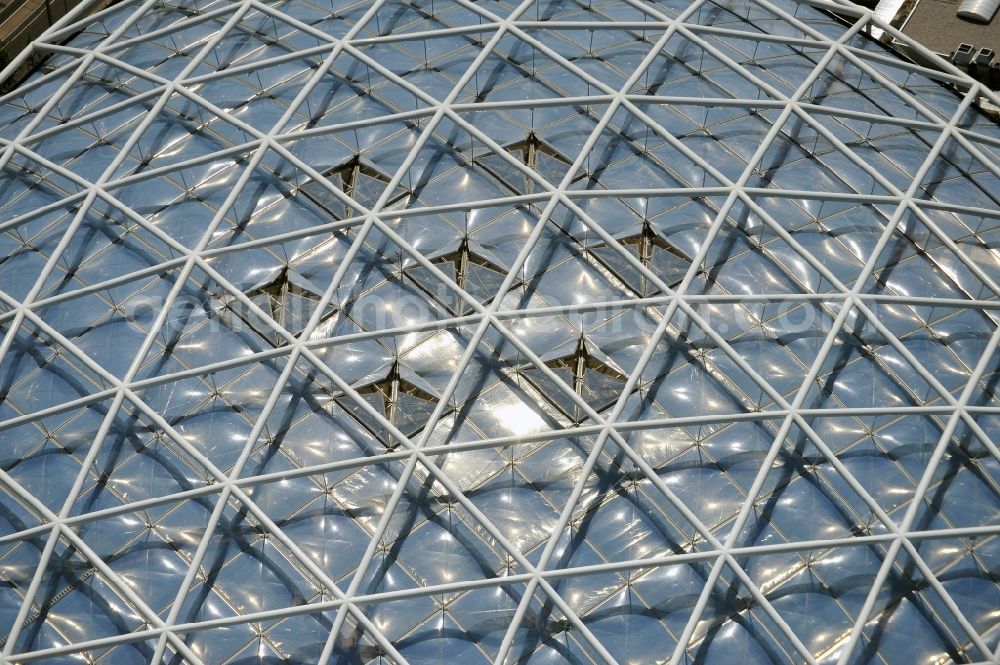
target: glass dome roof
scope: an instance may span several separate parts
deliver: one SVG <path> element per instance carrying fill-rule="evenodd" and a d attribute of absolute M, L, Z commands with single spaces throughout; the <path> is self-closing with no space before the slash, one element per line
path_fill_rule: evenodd
<path fill-rule="evenodd" d="M 403 1 L 129 0 L 86 18 L 78 11 L 56 25 L 5 71 L 34 58 L 40 68 L 0 100 L 0 661 L 12 663 L 562 663 L 837 664 L 996 663 L 1000 625 L 1000 353 L 1000 128 L 980 107 L 1000 99 L 944 62 L 937 73 L 905 61 L 871 37 L 897 33 L 858 7 L 815 0 Z"/>

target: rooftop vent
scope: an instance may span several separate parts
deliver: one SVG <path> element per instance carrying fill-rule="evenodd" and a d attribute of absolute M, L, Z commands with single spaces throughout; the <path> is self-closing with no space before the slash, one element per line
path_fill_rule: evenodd
<path fill-rule="evenodd" d="M 962 66 L 966 66 L 972 62 L 975 52 L 975 48 L 972 44 L 964 43 L 960 43 L 958 47 L 952 54 L 951 59 L 954 64 Z"/>
<path fill-rule="evenodd" d="M 1000 4 L 1000 0 L 963 0 L 956 13 L 958 17 L 969 20 L 985 23 L 989 23 Z"/>

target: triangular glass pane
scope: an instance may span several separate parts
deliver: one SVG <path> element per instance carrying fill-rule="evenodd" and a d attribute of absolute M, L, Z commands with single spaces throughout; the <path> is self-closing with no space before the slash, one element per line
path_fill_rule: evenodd
<path fill-rule="evenodd" d="M 636 68 L 662 34 L 662 30 L 643 30 L 640 37 L 630 31 L 614 29 L 611 24 L 597 29 L 564 30 L 539 28 L 526 30 L 525 34 L 541 43 L 571 63 L 588 76 L 616 90 L 623 87 Z"/>
<path fill-rule="evenodd" d="M 994 561 L 997 554 L 998 541 L 995 537 L 970 535 L 962 538 L 936 538 L 914 542 L 918 552 L 967 621 L 987 645 L 996 643 L 998 623 L 995 609 L 1000 603 L 1000 588 L 989 562 Z"/>
<path fill-rule="evenodd" d="M 763 237 L 775 232 L 775 227 L 786 231 L 805 252 L 777 240 L 773 246 L 786 267 L 814 293 L 823 293 L 837 290 L 816 267 L 817 257 L 822 256 L 821 265 L 835 278 L 848 287 L 854 283 L 878 242 L 894 211 L 893 205 L 875 205 L 859 201 L 828 201 L 804 198 L 780 198 L 755 193 L 753 200 L 771 220 L 760 219 L 757 212 L 749 212 L 747 220 L 754 228 L 766 223 L 767 228 L 760 231 Z M 803 253 L 810 253 L 812 260 L 808 263 L 803 260 Z"/>
<path fill-rule="evenodd" d="M 143 616 L 123 598 L 121 592 L 100 573 L 96 571 L 90 561 L 74 546 L 60 538 L 44 571 L 27 620 L 13 644 L 13 652 L 31 651 L 49 646 L 54 642 L 60 644 L 84 642 L 126 633 L 140 628 L 145 622 Z"/>
<path fill-rule="evenodd" d="M 380 6 L 374 17 L 365 24 L 365 33 L 374 36 L 403 35 L 463 25 L 470 25 L 478 22 L 480 15 L 456 1 L 450 0 L 435 1 L 423 0 L 413 3 L 400 0 L 389 0 Z"/>
<path fill-rule="evenodd" d="M 129 208 L 184 246 L 193 247 L 207 242 L 205 235 L 211 227 L 212 234 L 223 232 L 234 224 L 225 218 L 217 226 L 209 227 L 245 168 L 248 157 L 239 154 L 220 158 L 210 157 L 196 164 L 161 172 L 154 176 L 126 180 L 110 187 L 110 192 L 122 206 Z"/>
<path fill-rule="evenodd" d="M 914 518 L 913 530 L 922 530 L 942 526 L 946 528 L 960 528 L 991 523 L 997 520 L 1000 513 L 1000 492 L 997 488 L 997 467 L 1000 462 L 984 448 L 976 435 L 963 423 L 957 429 L 956 435 L 946 443 L 945 453 L 934 470 L 931 484 L 923 496 Z M 975 512 L 968 510 L 968 506 L 976 506 Z"/>
<path fill-rule="evenodd" d="M 336 610 L 321 613 L 304 614 L 280 618 L 261 626 L 260 637 L 247 648 L 251 650 L 260 649 L 262 644 L 280 659 L 305 662 L 314 662 L 319 659 L 333 626 Z M 361 656 L 363 648 L 373 652 L 372 643 L 368 636 L 359 632 L 360 638 L 356 645 L 356 654 Z M 331 662 L 338 663 L 337 657 L 341 657 L 343 644 L 338 640 L 334 645 L 333 658 Z M 342 626 L 342 633 L 353 629 L 350 617 Z M 210 640 L 211 633 L 206 633 L 206 639 Z"/>
<path fill-rule="evenodd" d="M 176 21 L 169 26 L 172 30 L 150 43 L 144 39 L 122 40 L 124 44 L 108 50 L 110 56 L 138 70 L 143 70 L 171 80 L 184 69 L 190 67 L 192 60 L 212 37 L 223 30 L 225 24 L 231 17 L 224 13 L 205 19 L 199 16 L 183 21 Z M 215 58 L 210 57 L 194 66 L 189 75 L 195 76 L 215 71 Z"/>
<path fill-rule="evenodd" d="M 568 527 L 563 531 L 549 567 L 564 569 L 664 556 L 684 551 L 695 529 L 668 500 L 616 446 L 609 444 L 597 462 Z M 625 572 L 606 571 L 577 581 L 557 584 L 556 589 L 570 589 L 563 596 L 569 599 L 587 597 L 600 604 L 606 597 L 596 598 L 598 588 L 606 590 L 621 585 Z M 657 472 L 663 471 L 665 482 L 674 490 L 684 483 L 683 461 L 679 461 L 675 466 L 655 464 Z"/>
<path fill-rule="evenodd" d="M 906 125 L 904 121 L 880 122 L 876 119 L 829 113 L 814 113 L 810 115 L 811 121 L 829 130 L 850 149 L 851 153 L 865 162 L 869 169 L 888 181 L 901 192 L 905 192 L 910 186 L 915 175 L 927 157 L 933 144 L 933 137 L 929 134 L 919 133 Z M 860 167 L 852 163 L 840 152 L 821 156 L 822 161 L 850 178 L 857 191 L 875 191 L 870 183 L 871 175 L 862 173 Z"/>
<path fill-rule="evenodd" d="M 109 170 L 134 132 L 152 109 L 153 100 L 146 100 L 129 106 L 101 119 L 101 123 L 88 123 L 50 132 L 42 138 L 29 142 L 30 149 L 41 158 L 60 166 L 75 174 L 78 178 L 89 181 L 106 180 L 113 174 Z M 122 172 L 120 167 L 114 172 Z"/>
<path fill-rule="evenodd" d="M 187 595 L 179 614 L 181 621 L 198 620 L 208 614 L 219 612 L 225 615 L 235 616 L 273 609 L 291 607 L 330 598 L 330 593 L 323 584 L 300 566 L 291 552 L 262 525 L 246 513 L 246 509 L 232 500 L 224 510 L 215 531 L 208 536 L 208 546 L 200 563 L 200 574 Z"/>
<path fill-rule="evenodd" d="M 279 340 L 275 334 L 275 321 L 256 315 L 240 302 L 233 303 L 234 298 L 201 270 L 195 270 L 172 302 L 167 316 L 144 360 L 137 376 L 145 378 L 164 375 L 225 361 L 232 361 L 279 346 Z"/>
<path fill-rule="evenodd" d="M 310 3 L 291 3 L 286 0 L 268 0 L 262 4 L 268 7 L 269 11 L 265 16 L 287 17 L 302 22 L 334 39 L 341 39 L 350 30 L 366 15 L 368 7 L 362 6 L 348 2 L 329 2 L 327 7 Z"/>
<path fill-rule="evenodd" d="M 457 101 L 468 102 L 499 101 L 599 95 L 600 90 L 571 70 L 519 37 L 508 33 L 498 43 L 460 94 Z"/>
<path fill-rule="evenodd" d="M 716 98 L 770 99 L 770 95 L 748 79 L 712 55 L 698 43 L 676 32 L 668 41 L 630 92 L 637 94 L 665 96 Z"/>
<path fill-rule="evenodd" d="M 44 332 L 29 323 L 24 323 L 14 332 L 6 325 L 0 325 L 0 332 L 14 337 L 5 355 L 0 358 L 0 395 L 6 405 L 22 414 L 35 412 L 83 398 L 110 387 L 105 379 L 82 364 L 78 358 Z"/>
<path fill-rule="evenodd" d="M 166 297 L 176 278 L 176 271 L 164 271 L 157 275 L 119 285 L 115 287 L 62 300 L 55 304 L 37 308 L 38 315 L 56 331 L 68 340 L 81 352 L 115 376 L 124 377 L 138 360 L 135 356 L 139 352 L 154 321 L 157 307 Z"/>
<path fill-rule="evenodd" d="M 202 106 L 175 94 L 137 139 L 128 156 L 114 173 L 114 180 L 156 169 L 164 169 L 178 163 L 192 160 L 211 161 L 211 155 L 251 141 L 252 137 L 242 129 L 232 124 L 228 120 L 215 116 Z M 126 109 L 115 115 L 123 115 L 133 109 Z"/>
<path fill-rule="evenodd" d="M 898 86 L 898 94 L 909 97 L 914 104 L 919 103 L 931 120 L 946 121 L 955 114 L 961 103 L 961 94 L 966 88 L 965 84 L 956 85 L 949 81 L 936 80 L 934 68 L 917 68 L 901 59 L 898 65 L 892 63 L 890 58 L 891 50 L 877 41 L 869 39 L 864 34 L 855 34 L 847 43 L 855 47 L 852 51 L 860 61 L 875 70 L 891 83 L 887 85 L 883 83 L 883 87 L 891 89 Z M 869 55 L 869 54 L 883 56 L 877 60 Z"/>
<path fill-rule="evenodd" d="M 886 195 L 890 193 L 869 174 L 851 161 L 838 146 L 819 133 L 813 125 L 793 113 L 781 124 L 781 131 L 772 140 L 758 162 L 754 166 L 755 172 L 749 183 L 752 187 L 764 187 L 782 190 L 806 190 L 818 192 L 875 195 Z M 767 110 L 760 113 L 771 122 L 778 122 L 779 110 Z"/>
<path fill-rule="evenodd" d="M 440 466 L 457 484 L 474 506 L 519 553 L 536 561 L 554 530 L 560 514 L 570 497 L 576 479 L 593 444 L 592 437 L 566 437 L 536 443 L 513 445 L 488 449 L 487 466 L 479 472 L 463 468 L 464 463 L 483 458 L 487 453 L 450 453 Z M 477 527 L 482 538 L 488 538 L 486 532 Z M 592 487 L 595 481 L 588 480 L 587 485 Z"/>
<path fill-rule="evenodd" d="M 794 42 L 783 43 L 769 39 L 755 39 L 751 33 L 744 36 L 707 34 L 702 36 L 708 43 L 720 49 L 746 72 L 789 97 L 806 80 L 828 48 L 824 45 L 806 46 Z M 739 25 L 741 31 L 746 29 L 746 25 Z M 769 36 L 775 33 L 769 32 Z"/>
<path fill-rule="evenodd" d="M 219 469 L 226 471 L 231 470 L 245 449 L 254 443 L 249 436 L 269 394 L 275 387 L 284 359 L 277 359 L 237 366 L 197 376 L 182 376 L 136 391 L 139 398 L 151 409 L 162 416 L 185 441 Z"/>
<path fill-rule="evenodd" d="M 1000 180 L 990 166 L 996 168 L 996 164 L 988 165 L 983 163 L 956 140 L 952 139 L 947 141 L 924 176 L 919 189 L 922 198 L 928 198 L 956 205 L 996 209 L 1000 203 L 997 192 L 1000 187 Z M 926 140 L 936 139 L 936 135 L 930 134 Z"/>
<path fill-rule="evenodd" d="M 112 571 L 155 613 L 162 618 L 166 617 L 179 591 L 191 558 L 195 553 L 199 541 L 190 539 L 200 537 L 211 510 L 211 499 L 167 502 L 135 512 L 122 511 L 109 516 L 92 519 L 76 526 L 75 530 Z"/>
<path fill-rule="evenodd" d="M 378 64 L 388 78 L 395 77 L 398 82 L 414 87 L 425 95 L 437 100 L 444 100 L 452 91 L 459 78 L 463 75 L 478 53 L 466 35 L 444 33 L 425 37 L 418 41 L 383 41 L 358 46 L 356 51 Z M 379 29 L 374 18 L 365 25 L 370 29 Z"/>
<path fill-rule="evenodd" d="M 647 188 L 672 188 L 718 186 L 718 182 L 708 174 L 706 168 L 685 155 L 628 110 L 619 109 L 601 135 L 581 166 L 587 178 L 587 187 L 614 189 Z"/>
<path fill-rule="evenodd" d="M 9 540 L 0 544 L 0 600 L 0 633 L 6 641 L 14 625 L 19 611 L 37 570 L 38 563 L 51 532 L 44 531 L 31 537 Z M 4 506 L 8 503 L 16 503 L 9 499 L 5 499 Z"/>
<path fill-rule="evenodd" d="M 754 553 L 738 559 L 741 565 L 766 596 L 774 609 L 787 624 L 795 636 L 814 654 L 820 655 L 824 662 L 834 662 L 861 609 L 881 564 L 884 553 L 880 546 L 844 546 L 832 548 L 780 553 Z"/>
<path fill-rule="evenodd" d="M 515 635 L 508 657 L 517 662 L 532 663 L 559 662 L 580 663 L 599 658 L 588 643 L 587 639 L 558 607 L 546 592 L 539 589 L 529 601 L 527 610 L 520 624 L 513 627 Z"/>
<path fill-rule="evenodd" d="M 860 111 L 893 118 L 926 121 L 934 121 L 938 118 L 928 118 L 899 95 L 898 91 L 873 78 L 869 73 L 863 70 L 845 56 L 838 54 L 831 59 L 804 96 L 804 100 L 829 108 L 841 108 L 853 111 Z"/>
<path fill-rule="evenodd" d="M 890 665 L 899 665 L 916 660 L 947 659 L 953 662 L 974 662 L 989 654 L 982 654 L 974 647 L 967 649 L 968 636 L 959 632 L 954 618 L 935 591 L 928 587 L 928 582 L 908 552 L 902 550 L 894 562 L 887 580 L 880 590 L 877 601 L 864 630 L 862 650 L 880 652 Z"/>
<path fill-rule="evenodd" d="M 92 450 L 96 437 L 111 405 L 107 400 L 86 407 L 62 413 L 4 430 L 0 434 L 5 459 L 3 468 L 10 478 L 53 513 L 60 513 L 69 497 L 75 481 L 82 475 L 87 476 L 82 464 Z M 6 519 L 13 524 L 26 524 L 22 521 L 30 518 L 23 508 L 11 510 Z"/>
<path fill-rule="evenodd" d="M 804 405 L 808 408 L 904 407 L 924 404 L 940 399 L 940 394 L 904 360 L 899 356 L 897 351 L 884 340 L 867 317 L 856 310 L 849 314 L 843 328 L 836 332 L 832 348 L 822 361 L 819 374 L 809 389 Z M 871 422 L 885 422 L 879 417 L 872 417 Z"/>
<path fill-rule="evenodd" d="M 143 416 L 135 405 L 128 404 L 113 417 L 110 427 L 71 511 L 71 515 L 81 515 L 109 509 L 119 509 L 135 502 L 156 500 L 176 494 L 203 489 L 218 477 L 171 438 L 169 434 Z M 146 522 L 156 519 L 169 510 L 168 506 L 151 508 L 144 514 Z M 125 523 L 135 526 L 134 517 L 121 518 Z"/>
<path fill-rule="evenodd" d="M 177 259 L 181 253 L 161 239 L 124 215 L 122 211 L 98 201 L 85 214 L 79 225 L 52 268 L 39 294 L 38 299 L 61 295 L 134 273 L 143 272 L 149 275 L 156 267 L 166 277 L 170 270 L 165 264 Z M 137 277 L 127 283 L 119 284 L 103 291 L 121 300 L 142 290 L 149 290 L 149 280 Z"/>
<path fill-rule="evenodd" d="M 837 458 L 852 477 L 847 478 L 833 465 L 828 457 L 797 427 L 793 427 L 789 435 L 782 444 L 779 454 L 765 476 L 760 494 L 754 499 L 753 509 L 739 539 L 740 546 L 751 546 L 771 541 L 799 542 L 849 537 L 868 533 L 869 526 L 882 524 L 867 501 L 848 481 L 858 484 L 870 480 L 880 451 L 873 452 L 871 466 L 865 466 L 863 442 Z M 880 469 L 886 473 L 878 482 L 903 493 L 913 486 L 899 469 L 887 464 Z M 888 509 L 901 498 L 876 486 L 863 486 L 867 494 L 885 498 Z"/>
<path fill-rule="evenodd" d="M 57 204 L 45 213 L 37 216 L 32 215 L 30 219 L 22 219 L 22 223 L 6 228 L 0 235 L 0 249 L 3 253 L 3 257 L 0 261 L 0 283 L 5 294 L 16 301 L 25 298 L 34 288 L 43 270 L 66 233 L 77 212 L 77 208 L 72 205 L 61 205 Z M 16 212 L 12 211 L 12 219 L 17 217 Z M 54 273 L 59 274 L 58 265 Z"/>
<path fill-rule="evenodd" d="M 709 599 L 686 649 L 686 654 L 691 663 L 704 663 L 714 665 L 729 662 L 732 653 L 738 653 L 747 665 L 762 665 L 778 662 L 795 662 L 796 657 L 801 657 L 787 636 L 753 597 L 744 582 L 738 578 L 733 570 L 727 565 L 709 595 Z"/>

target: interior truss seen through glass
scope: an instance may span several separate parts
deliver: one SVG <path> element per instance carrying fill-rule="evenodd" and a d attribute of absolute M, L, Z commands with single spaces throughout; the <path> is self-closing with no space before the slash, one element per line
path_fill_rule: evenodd
<path fill-rule="evenodd" d="M 943 62 L 938 73 L 905 61 L 871 37 L 871 12 L 822 0 L 330 0 L 126 0 L 84 20 L 77 10 L 30 47 L 45 64 L 0 101 L 0 663 L 596 663 L 897 665 L 1000 662 L 1000 402 L 997 397 L 1000 290 L 1000 126 L 980 108 L 998 98 Z"/>

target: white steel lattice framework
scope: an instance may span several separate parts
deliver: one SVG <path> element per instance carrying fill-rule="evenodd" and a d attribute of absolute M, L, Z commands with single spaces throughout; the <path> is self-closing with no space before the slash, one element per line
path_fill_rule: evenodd
<path fill-rule="evenodd" d="M 939 73 L 905 62 L 869 37 L 872 28 L 906 39 L 863 9 L 816 0 L 521 2 L 453 0 L 171 2 L 123 2 L 76 24 L 83 7 L 59 22 L 3 73 L 35 54 L 50 55 L 41 70 L 0 100 L 0 581 L 0 662 L 783 663 L 1000 663 L 1000 405 L 995 394 L 1000 296 L 1000 127 L 978 108 L 997 97 L 944 62 Z"/>

